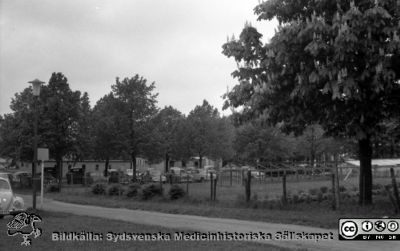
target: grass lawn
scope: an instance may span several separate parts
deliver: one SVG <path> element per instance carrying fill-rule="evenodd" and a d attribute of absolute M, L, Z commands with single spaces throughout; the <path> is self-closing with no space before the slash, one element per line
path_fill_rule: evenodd
<path fill-rule="evenodd" d="M 173 240 L 169 241 L 122 241 L 114 242 L 106 240 L 108 232 L 119 233 L 168 233 L 172 236 L 177 230 L 165 228 L 141 225 L 99 218 L 78 216 L 62 213 L 44 212 L 42 211 L 38 213 L 42 218 L 43 222 L 35 224 L 42 229 L 42 236 L 32 240 L 32 245 L 29 247 L 21 246 L 22 236 L 18 235 L 10 237 L 6 234 L 7 229 L 6 224 L 11 218 L 10 216 L 0 220 L 0 250 L 99 250 L 211 250 L 270 250 L 274 251 L 281 250 L 289 250 L 269 245 L 250 242 L 226 241 L 177 241 Z M 103 233 L 103 241 L 96 242 L 72 241 L 66 241 L 60 242 L 52 241 L 51 237 L 53 232 L 83 232 Z"/>
<path fill-rule="evenodd" d="M 357 203 L 357 198 L 342 199 L 340 211 L 332 211 L 330 201 L 314 201 L 283 205 L 265 200 L 281 193 L 282 184 L 278 182 L 258 185 L 255 181 L 252 186 L 253 199 L 248 203 L 244 203 L 244 187 L 240 185 L 231 186 L 217 186 L 217 201 L 212 203 L 209 199 L 209 183 L 189 183 L 189 196 L 175 201 L 169 200 L 167 194 L 170 185 L 164 185 L 164 197 L 156 197 L 148 201 L 144 201 L 138 198 L 128 198 L 124 196 L 92 195 L 90 187 L 75 186 L 63 188 L 61 195 L 57 193 L 47 193 L 47 197 L 67 202 L 82 204 L 88 204 L 109 207 L 114 207 L 145 210 L 179 214 L 189 214 L 213 217 L 230 218 L 259 221 L 286 223 L 314 226 L 325 228 L 337 228 L 338 219 L 348 217 L 372 217 L 393 216 L 393 208 L 388 198 L 382 195 L 374 196 L 374 205 L 360 208 Z M 301 181 L 288 181 L 288 192 L 304 191 L 323 186 L 330 187 L 328 180 Z M 350 189 L 354 188 L 356 182 L 353 178 L 340 184 Z M 387 180 L 374 180 L 381 183 L 387 184 Z M 186 184 L 182 184 L 182 188 L 186 189 Z"/>

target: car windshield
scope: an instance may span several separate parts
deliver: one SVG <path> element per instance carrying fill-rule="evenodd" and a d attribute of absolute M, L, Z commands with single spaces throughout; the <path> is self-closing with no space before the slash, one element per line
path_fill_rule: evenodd
<path fill-rule="evenodd" d="M 10 186 L 8 182 L 4 180 L 1 180 L 0 178 L 0 190 L 10 190 Z"/>

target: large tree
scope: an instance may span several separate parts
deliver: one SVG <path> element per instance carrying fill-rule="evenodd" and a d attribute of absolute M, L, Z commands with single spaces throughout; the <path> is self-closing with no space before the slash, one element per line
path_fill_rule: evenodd
<path fill-rule="evenodd" d="M 32 88 L 30 87 L 24 89 L 21 93 L 16 93 L 14 98 L 12 99 L 10 107 L 13 112 L 5 115 L 0 125 L 0 133 L 1 137 L 0 154 L 13 159 L 29 161 L 33 159 L 33 152 L 32 147 L 34 115 L 33 112 L 33 101 Z"/>
<path fill-rule="evenodd" d="M 266 161 L 274 161 L 286 159 L 293 157 L 293 153 L 294 137 L 283 134 L 279 129 L 280 128 L 266 126 L 262 124 L 258 119 L 245 124 L 237 128 L 234 143 L 234 147 L 237 156 L 240 162 L 249 162 L 253 164 Z"/>
<path fill-rule="evenodd" d="M 178 134 L 180 126 L 179 126 L 184 118 L 183 114 L 174 108 L 170 106 L 166 106 L 157 113 L 151 121 L 151 132 L 149 136 L 149 144 L 146 145 L 151 149 L 146 150 L 146 154 L 148 159 L 152 161 L 158 161 L 164 159 L 165 163 L 165 172 L 169 172 L 169 165 L 171 158 L 176 159 L 181 157 L 180 148 L 178 141 Z"/>
<path fill-rule="evenodd" d="M 204 100 L 202 105 L 196 106 L 189 114 L 186 121 L 185 131 L 186 131 L 185 141 L 184 145 L 186 145 L 191 155 L 199 157 L 199 167 L 202 168 L 202 161 L 205 156 L 216 159 L 221 158 L 229 159 L 233 155 L 232 144 L 234 133 L 233 127 L 228 119 L 220 117 L 218 110 L 212 106 L 205 100 Z"/>
<path fill-rule="evenodd" d="M 136 180 L 136 157 L 145 156 L 144 149 L 148 148 L 144 146 L 149 143 L 149 123 L 151 118 L 156 114 L 157 110 L 156 103 L 158 94 L 153 92 L 155 88 L 155 83 L 148 84 L 146 79 L 136 74 L 133 78 L 126 78 L 121 81 L 118 77 L 115 84 L 112 87 L 112 92 L 114 96 L 120 103 L 121 111 L 124 117 L 126 125 L 124 128 L 124 135 L 126 139 L 126 145 L 132 162 L 133 174 L 133 180 Z"/>
<path fill-rule="evenodd" d="M 59 182 L 59 189 L 61 189 L 62 179 L 62 161 L 64 157 L 74 152 L 74 146 L 78 137 L 78 132 L 77 128 L 79 124 L 80 116 L 80 112 L 81 93 L 70 89 L 67 78 L 61 73 L 53 73 L 47 86 L 43 86 L 40 96 L 40 101 L 39 105 L 40 109 L 40 114 L 39 133 L 41 140 L 41 144 L 49 148 L 51 157 L 56 160 L 57 170 Z"/>
<path fill-rule="evenodd" d="M 126 158 L 125 149 L 127 148 L 125 134 L 124 130 L 126 130 L 126 121 L 121 109 L 121 103 L 111 94 L 106 95 L 99 100 L 94 107 L 90 117 L 91 121 L 91 133 L 94 153 L 94 157 L 105 161 L 104 174 L 106 176 L 108 175 L 109 161 L 113 158 Z"/>
<path fill-rule="evenodd" d="M 92 117 L 92 111 L 90 105 L 89 97 L 87 92 L 84 92 L 80 99 L 79 106 L 79 117 L 74 127 L 76 137 L 71 156 L 72 159 L 74 159 L 74 162 L 84 160 L 93 157 L 93 138 L 92 131 L 93 133 L 92 124 L 93 124 Z"/>
<path fill-rule="evenodd" d="M 53 73 L 48 84 L 42 86 L 37 106 L 38 116 L 38 146 L 49 148 L 50 157 L 56 160 L 57 166 L 56 170 L 58 175 L 60 189 L 62 178 L 62 161 L 63 157 L 72 155 L 75 151 L 74 147 L 78 138 L 79 124 L 80 119 L 81 95 L 79 91 L 72 91 L 69 86 L 67 78 L 61 73 Z M 18 159 L 29 160 L 33 160 L 33 152 L 32 147 L 34 116 L 34 100 L 31 86 L 16 94 L 12 100 L 10 106 L 12 113 L 5 115 L 4 121 L 2 122 L 0 131 L 3 143 L 6 147 L 3 150 L 5 155 Z"/>
<path fill-rule="evenodd" d="M 246 25 L 238 39 L 232 39 L 223 45 L 223 53 L 229 57 L 234 57 L 240 67 L 232 74 L 241 82 L 227 96 L 229 105 L 236 107 L 243 106 L 245 112 L 254 116 L 260 116 L 273 124 L 283 122 L 287 130 L 301 131 L 308 125 L 318 123 L 330 134 L 352 137 L 358 140 L 360 165 L 359 186 L 360 190 L 359 203 L 364 204 L 372 203 L 371 141 L 378 123 L 388 118 L 398 115 L 400 89 L 399 80 L 400 73 L 399 28 L 400 7 L 397 0 L 370 0 L 348 1 L 315 0 L 293 1 L 270 0 L 259 4 L 254 10 L 260 20 L 268 20 L 277 19 L 280 24 L 275 34 L 269 42 L 263 44 L 261 40 L 262 35 L 250 25 Z"/>

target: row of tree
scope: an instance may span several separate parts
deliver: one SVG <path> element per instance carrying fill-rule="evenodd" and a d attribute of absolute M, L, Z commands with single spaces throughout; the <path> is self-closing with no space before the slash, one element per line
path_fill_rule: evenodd
<path fill-rule="evenodd" d="M 105 160 L 105 172 L 108 168 L 110 159 L 132 159 L 132 168 L 136 170 L 136 157 L 142 157 L 152 162 L 165 161 L 165 170 L 168 171 L 170 160 L 186 160 L 194 156 L 200 157 L 200 167 L 203 157 L 236 161 L 242 163 L 255 163 L 261 160 L 265 161 L 306 158 L 313 160 L 325 153 L 333 153 L 339 149 L 336 140 L 325 137 L 322 128 L 314 124 L 299 137 L 282 133 L 278 127 L 270 127 L 259 121 L 237 124 L 233 123 L 234 116 L 222 117 L 217 110 L 206 101 L 196 107 L 186 116 L 176 109 L 170 106 L 161 109 L 157 107 L 157 96 L 154 83 L 148 84 L 146 79 L 138 75 L 121 80 L 117 78 L 115 84 L 111 86 L 111 92 L 100 99 L 94 107 L 90 106 L 88 94 L 71 90 L 66 77 L 61 73 L 53 73 L 47 85 L 42 86 L 40 96 L 37 102 L 39 146 L 49 148 L 51 157 L 56 160 L 57 166 L 62 167 L 61 163 L 64 158 L 76 161 L 88 159 Z M 0 142 L 1 156 L 7 156 L 16 160 L 32 160 L 33 153 L 32 146 L 34 115 L 34 100 L 30 86 L 13 97 L 11 104 L 12 113 L 0 117 Z M 58 169 L 60 175 L 63 170 Z"/>
<path fill-rule="evenodd" d="M 61 175 L 62 160 L 66 158 L 75 161 L 87 159 L 95 159 L 104 160 L 106 171 L 110 159 L 131 159 L 135 175 L 137 157 L 143 157 L 152 162 L 165 161 L 167 170 L 171 159 L 176 160 L 186 160 L 194 156 L 200 156 L 200 166 L 204 156 L 215 158 L 230 159 L 233 154 L 232 148 L 233 128 L 228 118 L 222 117 L 217 110 L 206 101 L 196 107 L 186 116 L 174 108 L 169 106 L 162 109 L 157 108 L 157 95 L 154 91 L 155 83 L 148 84 L 146 79 L 138 75 L 121 80 L 117 78 L 115 84 L 111 86 L 111 92 L 100 99 L 93 108 L 90 106 L 88 94 L 71 90 L 66 77 L 61 73 L 53 73 L 47 85 L 42 86 L 40 96 L 37 102 L 39 146 L 50 148 L 50 157 L 56 160 L 59 175 Z M 0 154 L 16 160 L 32 160 L 33 153 L 32 146 L 35 105 L 31 86 L 19 93 L 12 99 L 11 106 L 12 113 L 0 117 Z"/>

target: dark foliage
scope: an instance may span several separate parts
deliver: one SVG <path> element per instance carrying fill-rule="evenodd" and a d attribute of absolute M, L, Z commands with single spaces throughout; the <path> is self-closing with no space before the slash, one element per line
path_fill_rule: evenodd
<path fill-rule="evenodd" d="M 163 191 L 162 187 L 159 186 L 154 184 L 153 184 L 146 186 L 142 191 L 142 198 L 143 200 L 147 200 L 153 198 L 153 197 L 159 195 L 157 196 L 161 196 L 163 195 Z"/>
<path fill-rule="evenodd" d="M 171 200 L 175 200 L 184 197 L 186 194 L 185 190 L 180 186 L 178 185 L 172 185 L 168 193 Z"/>
<path fill-rule="evenodd" d="M 98 195 L 105 194 L 106 190 L 106 185 L 101 183 L 96 183 L 98 184 L 94 184 L 92 187 L 92 193 Z"/>

